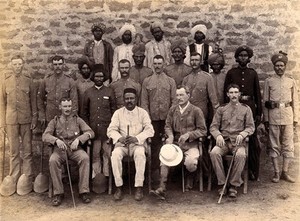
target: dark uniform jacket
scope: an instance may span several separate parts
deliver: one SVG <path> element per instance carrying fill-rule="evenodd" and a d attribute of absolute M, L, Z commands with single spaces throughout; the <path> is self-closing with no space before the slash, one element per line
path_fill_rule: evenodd
<path fill-rule="evenodd" d="M 36 90 L 35 89 L 32 78 L 27 74 L 22 73 L 17 75 L 13 73 L 6 74 L 4 79 L 1 83 L 0 94 L 0 126 L 3 127 L 7 124 L 10 125 L 21 124 L 25 124 L 32 123 L 33 120 L 38 118 L 37 117 Z"/>
<path fill-rule="evenodd" d="M 254 117 L 257 116 L 261 116 L 262 114 L 261 92 L 260 90 L 259 81 L 257 73 L 254 69 L 250 68 L 247 68 L 243 69 L 239 67 L 237 67 L 229 70 L 226 76 L 224 86 L 224 98 L 225 102 L 229 102 L 226 91 L 229 84 L 237 84 L 240 88 L 241 96 L 241 103 L 247 104 L 251 109 Z M 247 99 L 243 99 L 243 96 L 248 96 L 248 98 Z"/>
<path fill-rule="evenodd" d="M 94 86 L 90 88 L 85 91 L 83 104 L 81 112 L 82 114 L 82 118 L 88 123 L 95 133 L 95 138 L 100 139 L 107 140 L 106 131 L 111 121 L 112 116 L 116 108 L 116 102 L 113 90 L 103 85 L 99 90 Z"/>
<path fill-rule="evenodd" d="M 191 73 L 192 69 L 191 67 L 183 63 L 182 64 L 178 64 L 174 63 L 169 65 L 165 68 L 165 73 L 169 76 L 175 80 L 177 86 L 181 85 L 184 78 L 185 77 L 189 74 Z"/>

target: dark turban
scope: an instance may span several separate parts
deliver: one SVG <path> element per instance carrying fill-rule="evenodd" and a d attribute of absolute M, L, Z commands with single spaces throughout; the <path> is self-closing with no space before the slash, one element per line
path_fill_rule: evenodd
<path fill-rule="evenodd" d="M 96 23 L 92 25 L 91 30 L 93 32 L 98 28 L 102 30 L 103 34 L 105 32 L 106 28 L 106 26 L 102 23 Z"/>
<path fill-rule="evenodd" d="M 137 43 L 139 44 L 135 44 L 132 49 L 133 55 L 144 55 L 145 53 L 145 44 L 143 43 Z"/>
<path fill-rule="evenodd" d="M 245 45 L 244 45 L 242 46 L 241 46 L 236 49 L 234 57 L 237 58 L 242 51 L 246 51 L 250 59 L 253 55 L 253 50 L 249 47 Z"/>
<path fill-rule="evenodd" d="M 174 40 L 171 44 L 171 51 L 173 52 L 174 49 L 179 48 L 183 53 L 184 55 L 186 52 L 186 50 L 187 44 L 184 39 L 176 39 L 178 40 Z"/>
<path fill-rule="evenodd" d="M 213 53 L 209 55 L 208 60 L 208 64 L 210 65 L 215 64 L 219 64 L 224 66 L 225 64 L 225 62 L 223 54 L 220 52 L 216 52 L 218 53 Z"/>
<path fill-rule="evenodd" d="M 274 66 L 276 63 L 276 62 L 281 61 L 286 65 L 288 61 L 287 54 L 281 51 L 279 51 L 279 53 L 273 55 L 271 59 L 271 60 Z"/>

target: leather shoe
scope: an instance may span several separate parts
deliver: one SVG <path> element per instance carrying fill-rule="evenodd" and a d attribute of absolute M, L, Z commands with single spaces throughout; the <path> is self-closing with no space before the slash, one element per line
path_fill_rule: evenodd
<path fill-rule="evenodd" d="M 62 194 L 56 194 L 58 195 L 54 195 L 52 200 L 52 204 L 53 206 L 57 206 L 61 205 L 62 201 L 64 197 L 64 195 Z"/>
<path fill-rule="evenodd" d="M 143 191 L 142 187 L 138 187 L 136 188 L 135 197 L 136 202 L 137 201 L 141 201 L 143 198 Z"/>
<path fill-rule="evenodd" d="M 150 193 L 152 195 L 156 197 L 161 200 L 165 200 L 167 198 L 165 198 L 166 196 L 165 191 L 164 189 L 160 187 L 161 188 L 159 188 L 155 190 L 151 190 Z"/>
<path fill-rule="evenodd" d="M 236 198 L 237 196 L 237 190 L 235 186 L 231 186 L 229 189 L 229 195 L 228 196 L 232 198 Z"/>
<path fill-rule="evenodd" d="M 91 200 L 89 194 L 90 193 L 82 193 L 81 195 L 80 193 L 80 198 L 84 204 L 87 204 L 91 202 Z"/>
<path fill-rule="evenodd" d="M 117 187 L 116 192 L 114 194 L 114 200 L 117 201 L 123 200 L 122 199 L 122 191 L 121 187 Z"/>
<path fill-rule="evenodd" d="M 295 179 L 293 178 L 289 175 L 288 174 L 287 172 L 282 172 L 280 179 L 284 180 L 291 183 L 295 183 Z"/>
<path fill-rule="evenodd" d="M 274 177 L 273 175 L 272 182 L 274 183 L 278 183 L 280 179 L 279 172 L 275 172 Z"/>
<path fill-rule="evenodd" d="M 220 196 L 223 190 L 223 186 L 219 188 L 218 191 L 219 196 Z M 223 194 L 224 197 L 227 193 L 227 188 L 225 188 Z"/>

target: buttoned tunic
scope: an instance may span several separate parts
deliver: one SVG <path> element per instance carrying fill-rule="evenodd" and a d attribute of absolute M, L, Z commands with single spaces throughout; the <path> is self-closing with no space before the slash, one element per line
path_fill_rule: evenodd
<path fill-rule="evenodd" d="M 184 78 L 185 77 L 189 74 L 191 73 L 192 69 L 191 67 L 183 63 L 182 64 L 178 64 L 174 63 L 169 65 L 165 68 L 165 72 L 166 74 L 174 79 L 176 83 L 176 87 L 177 86 L 181 85 Z"/>
<path fill-rule="evenodd" d="M 117 107 L 117 109 L 123 107 L 124 105 L 124 97 L 123 99 L 124 89 L 127 88 L 134 88 L 137 92 L 137 101 L 139 101 L 141 90 L 141 85 L 132 79 L 130 78 L 124 79 L 126 78 L 120 78 L 120 79 L 114 82 L 109 86 L 113 91 L 115 96 Z"/>
<path fill-rule="evenodd" d="M 153 66 L 153 59 L 155 55 L 160 55 L 164 57 L 164 60 L 167 65 L 171 63 L 172 62 L 171 51 L 171 43 L 167 40 L 164 38 L 159 42 L 158 42 L 154 39 L 145 44 L 145 55 L 146 57 L 144 62 L 146 67 L 152 68 Z"/>
<path fill-rule="evenodd" d="M 142 66 L 142 68 L 137 68 L 136 66 L 132 66 L 130 69 L 129 73 L 129 77 L 141 85 L 142 85 L 143 82 L 145 78 L 152 75 L 153 73 L 152 69 L 149 68 L 145 66 Z"/>
<path fill-rule="evenodd" d="M 37 99 L 38 107 L 39 119 L 46 119 L 47 123 L 57 115 L 60 115 L 61 111 L 59 109 L 60 99 L 64 97 L 70 97 L 72 101 L 73 111 L 76 114 L 78 110 L 78 97 L 76 85 L 75 81 L 67 74 L 63 74 L 59 76 L 52 74 L 47 76 L 41 81 L 39 86 Z"/>
<path fill-rule="evenodd" d="M 214 81 L 214 85 L 216 89 L 218 100 L 220 105 L 223 104 L 224 104 L 224 86 L 226 75 L 226 73 L 223 68 L 220 73 L 217 74 L 212 71 L 211 73 L 210 71 L 211 76 L 212 76 Z"/>
<path fill-rule="evenodd" d="M 141 101 L 141 107 L 145 109 L 150 115 L 152 121 L 165 120 L 170 107 L 176 103 L 176 85 L 175 80 L 168 76 L 164 73 L 158 74 L 155 73 L 145 79 L 142 86 Z"/>
<path fill-rule="evenodd" d="M 86 90 L 94 86 L 94 82 L 89 79 L 80 78 L 76 80 L 76 84 L 78 93 L 78 104 L 79 116 L 83 117 L 82 116 L 82 111 L 81 113 L 84 98 L 84 94 Z"/>
<path fill-rule="evenodd" d="M 279 103 L 290 103 L 291 105 L 287 107 L 283 105 L 277 108 L 272 109 L 268 109 L 264 107 L 264 121 L 270 122 L 268 124 L 279 125 L 291 125 L 295 122 L 298 122 L 299 109 L 298 92 L 296 82 L 292 77 L 284 75 L 281 77 L 276 74 L 271 77 L 265 80 L 263 100 L 265 104 L 266 101 L 273 101 Z"/>
<path fill-rule="evenodd" d="M 254 117 L 257 116 L 261 116 L 262 114 L 261 94 L 257 72 L 254 69 L 250 68 L 245 68 L 237 67 L 229 70 L 226 76 L 224 86 L 224 98 L 225 102 L 228 102 L 229 100 L 227 96 L 227 87 L 231 84 L 236 84 L 240 87 L 240 91 L 242 96 L 250 96 L 249 100 L 245 100 L 241 99 L 241 103 L 247 104 L 251 109 Z"/>
<path fill-rule="evenodd" d="M 196 72 L 198 73 L 193 72 L 184 78 L 182 84 L 189 87 L 191 96 L 190 98 L 190 102 L 201 109 L 205 117 L 206 119 L 208 115 L 208 106 L 209 100 L 215 110 L 219 105 L 213 80 L 212 76 L 208 73 L 203 71 Z"/>

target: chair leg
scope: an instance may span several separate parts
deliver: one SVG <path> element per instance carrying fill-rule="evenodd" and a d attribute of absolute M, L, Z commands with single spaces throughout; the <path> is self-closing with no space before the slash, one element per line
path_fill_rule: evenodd
<path fill-rule="evenodd" d="M 49 183 L 48 196 L 50 198 L 52 198 L 53 194 L 53 186 L 51 177 L 47 178 L 49 179 Z"/>
<path fill-rule="evenodd" d="M 184 194 L 185 190 L 185 174 L 184 170 L 185 170 L 183 163 L 182 165 L 182 191 Z"/>
<path fill-rule="evenodd" d="M 199 169 L 199 191 L 202 192 L 203 192 L 203 170 L 202 165 L 202 161 L 201 157 L 199 163 L 198 161 Z"/>
<path fill-rule="evenodd" d="M 151 157 L 148 157 L 147 162 L 148 166 L 147 164 L 148 168 L 148 186 L 149 194 L 152 189 L 151 176 Z"/>
<path fill-rule="evenodd" d="M 247 194 L 248 186 L 248 168 L 249 167 L 245 166 L 244 173 L 244 182 L 243 193 L 246 194 Z M 248 163 L 247 161 L 246 163 Z"/>
<path fill-rule="evenodd" d="M 113 176 L 112 173 L 111 162 L 109 162 L 109 177 L 108 190 L 108 194 L 111 195 L 112 193 L 112 180 Z"/>

